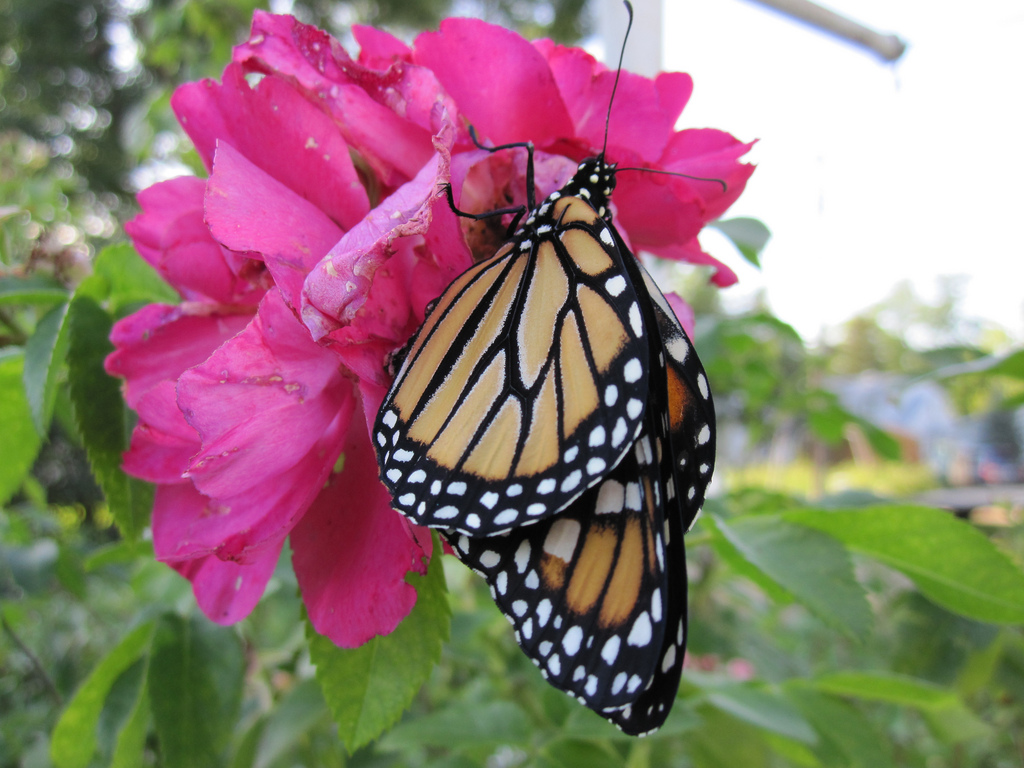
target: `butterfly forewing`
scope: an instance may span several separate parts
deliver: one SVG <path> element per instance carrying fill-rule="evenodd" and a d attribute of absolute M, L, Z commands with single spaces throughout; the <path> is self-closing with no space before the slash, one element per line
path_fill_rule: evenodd
<path fill-rule="evenodd" d="M 559 511 L 600 480 L 618 463 L 639 432 L 648 393 L 650 319 L 637 302 L 638 289 L 623 261 L 634 257 L 622 249 L 611 228 L 583 198 L 557 193 L 540 205 L 514 237 L 491 259 L 468 270 L 441 296 L 413 343 L 375 423 L 374 436 L 384 481 L 392 493 L 396 508 L 419 524 L 457 530 L 470 535 L 489 535 L 543 519 Z"/>

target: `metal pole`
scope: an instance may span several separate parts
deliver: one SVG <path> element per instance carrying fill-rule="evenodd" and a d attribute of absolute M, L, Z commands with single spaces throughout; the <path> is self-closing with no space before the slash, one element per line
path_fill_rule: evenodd
<path fill-rule="evenodd" d="M 871 51 L 886 61 L 894 61 L 900 58 L 906 49 L 906 45 L 897 35 L 880 33 L 806 0 L 750 0 L 771 8 L 802 22 Z"/>

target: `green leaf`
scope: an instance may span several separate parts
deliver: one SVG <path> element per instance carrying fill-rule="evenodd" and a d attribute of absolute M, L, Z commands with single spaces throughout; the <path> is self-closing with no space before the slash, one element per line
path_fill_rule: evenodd
<path fill-rule="evenodd" d="M 51 758 L 58 768 L 85 768 L 90 762 L 96 747 L 96 729 L 107 695 L 117 678 L 141 657 L 151 642 L 154 626 L 151 621 L 135 628 L 96 666 L 71 700 L 55 727 L 51 741 Z"/>
<path fill-rule="evenodd" d="M 317 680 L 309 679 L 301 682 L 286 695 L 271 711 L 263 727 L 255 752 L 256 758 L 252 764 L 253 768 L 270 768 L 277 759 L 306 739 L 308 733 L 330 716 Z"/>
<path fill-rule="evenodd" d="M 41 438 L 46 436 L 53 410 L 60 371 L 66 356 L 69 338 L 67 318 L 69 313 L 70 303 L 62 303 L 49 311 L 39 322 L 25 349 L 25 365 L 23 377 L 33 423 Z"/>
<path fill-rule="evenodd" d="M 788 695 L 819 734 L 819 741 L 814 750 L 824 765 L 846 768 L 889 768 L 894 765 L 892 755 L 884 739 L 870 722 L 859 710 L 842 700 L 807 688 L 802 685 L 789 685 L 786 689 Z"/>
<path fill-rule="evenodd" d="M 443 642 L 448 639 L 451 618 L 440 554 L 440 545 L 435 536 L 433 557 L 424 578 L 412 573 L 406 579 L 417 588 L 417 601 L 412 611 L 390 635 L 376 637 L 356 649 L 339 649 L 326 637 L 318 635 L 307 620 L 307 633 L 312 661 L 317 667 L 316 675 L 338 727 L 339 736 L 350 753 L 372 741 L 396 722 L 430 674 L 440 656 Z"/>
<path fill-rule="evenodd" d="M 0 358 L 0 424 L 2 428 L 2 459 L 0 463 L 0 505 L 4 504 L 21 488 L 24 478 L 31 468 L 40 447 L 40 439 L 33 424 L 23 384 L 23 357 L 19 354 L 8 354 Z"/>
<path fill-rule="evenodd" d="M 805 527 L 788 522 L 778 515 L 756 515 L 726 521 L 715 519 L 719 531 L 747 560 L 780 585 L 825 622 L 851 636 L 864 640 L 872 628 L 872 614 L 863 589 L 856 580 L 848 552 L 832 538 Z"/>
<path fill-rule="evenodd" d="M 826 674 L 805 682 L 817 690 L 837 695 L 872 701 L 880 701 L 919 709 L 951 707 L 957 704 L 959 700 L 954 692 L 930 682 L 888 672 L 867 672 L 846 671 Z"/>
<path fill-rule="evenodd" d="M 707 525 L 713 532 L 711 543 L 716 553 L 733 571 L 757 584 L 771 599 L 780 604 L 787 604 L 794 600 L 793 595 L 747 558 L 722 532 L 718 525 L 719 516 L 705 513 L 700 519 L 701 523 Z"/>
<path fill-rule="evenodd" d="M 549 765 L 553 768 L 621 768 L 623 764 L 621 755 L 604 742 L 592 742 L 567 739 L 559 739 L 544 746 L 543 755 Z"/>
<path fill-rule="evenodd" d="M 948 744 L 955 744 L 975 740 L 991 742 L 994 734 L 992 726 L 983 721 L 962 703 L 958 701 L 955 705 L 946 707 L 925 709 L 923 713 L 931 731 L 940 739 Z"/>
<path fill-rule="evenodd" d="M 790 511 L 784 514 L 785 519 L 827 533 L 843 542 L 849 549 L 867 555 L 906 574 L 929 599 L 949 610 L 974 619 L 1003 624 L 1024 624 L 1024 572 L 988 539 L 971 525 L 942 510 L 906 505 L 887 505 L 868 508 L 827 511 L 813 510 Z"/>
<path fill-rule="evenodd" d="M 120 468 L 122 452 L 128 447 L 127 413 L 117 380 L 107 375 L 103 367 L 104 358 L 114 349 L 108 339 L 112 323 L 108 314 L 92 299 L 77 296 L 70 304 L 70 345 L 68 354 L 70 394 L 74 407 L 77 424 L 93 471 L 106 496 L 107 502 L 122 534 L 128 540 L 136 540 L 148 521 L 153 498 L 152 486 L 124 474 Z"/>
<path fill-rule="evenodd" d="M 446 748 L 458 747 L 463 748 L 485 745 L 507 744 L 512 745 L 528 743 L 533 730 L 528 717 L 519 707 L 510 702 L 461 702 L 429 714 L 406 720 L 394 728 L 381 742 L 381 749 L 395 749 L 433 747 Z"/>
<path fill-rule="evenodd" d="M 26 277 L 16 277 L 8 276 L 0 278 L 0 306 L 12 304 L 43 304 L 66 301 L 68 297 L 68 289 L 52 278 L 40 275 L 33 275 Z"/>
<path fill-rule="evenodd" d="M 739 217 L 731 219 L 715 221 L 710 224 L 728 237 L 747 260 L 756 267 L 760 267 L 760 254 L 771 236 L 770 230 L 759 220 L 748 217 Z"/>
<path fill-rule="evenodd" d="M 706 706 L 699 709 L 704 725 L 687 736 L 686 743 L 694 764 L 698 768 L 760 768 L 769 765 L 768 745 L 764 732 L 732 716 L 721 709 Z"/>
<path fill-rule="evenodd" d="M 714 684 L 706 687 L 701 685 L 701 679 L 694 675 L 688 679 L 702 688 L 706 700 L 715 707 L 747 723 L 806 744 L 814 744 L 817 739 L 815 732 L 794 705 L 781 693 L 767 688 L 741 683 Z"/>
<path fill-rule="evenodd" d="M 153 640 L 148 681 L 151 708 L 164 762 L 170 768 L 217 768 L 224 764 L 223 751 L 231 737 L 240 706 L 245 667 L 245 661 L 240 642 L 234 631 L 214 624 L 204 617 L 186 618 L 168 614 L 161 618 Z"/>
<path fill-rule="evenodd" d="M 92 275 L 81 283 L 76 292 L 76 297 L 86 297 L 105 305 L 115 318 L 133 306 L 148 303 L 177 303 L 181 299 L 149 264 L 142 259 L 130 244 L 123 243 L 106 247 L 97 256 L 94 262 Z"/>
<path fill-rule="evenodd" d="M 946 378 L 968 374 L 985 373 L 989 375 L 1001 375 L 1024 380 L 1024 349 L 1019 349 L 1008 353 L 986 357 L 960 364 L 945 367 L 932 374 L 937 378 Z"/>
<path fill-rule="evenodd" d="M 127 719 L 118 734 L 110 764 L 110 768 L 135 768 L 144 764 L 144 755 L 151 713 L 149 702 L 148 687 L 145 679 L 138 690 L 138 695 Z"/>

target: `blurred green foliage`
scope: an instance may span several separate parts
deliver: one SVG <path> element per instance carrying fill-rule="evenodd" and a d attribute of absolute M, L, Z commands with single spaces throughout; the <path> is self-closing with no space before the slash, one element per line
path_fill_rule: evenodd
<path fill-rule="evenodd" d="M 794 331 L 763 308 L 733 317 L 716 310 L 712 293 L 702 293 L 698 339 L 723 421 L 744 425 L 752 445 L 769 446 L 779 433 L 800 435 L 800 458 L 784 468 L 801 483 L 776 482 L 755 469 L 733 472 L 688 539 L 690 587 L 689 657 L 678 702 L 663 730 L 646 740 L 631 739 L 548 685 L 522 654 L 482 582 L 451 558 L 438 558 L 422 580 L 417 611 L 396 633 L 353 652 L 341 651 L 311 634 L 286 553 L 253 615 L 232 628 L 216 627 L 198 613 L 187 582 L 155 560 L 145 535 L 152 489 L 122 474 L 117 464 L 134 419 L 101 367 L 109 324 L 142 302 L 169 299 L 166 287 L 119 237 L 133 188 L 166 169 L 196 164 L 169 111 L 169 93 L 177 82 L 218 74 L 233 44 L 245 34 L 255 2 L 0 0 L 0 422 L 4 430 L 0 491 L 0 768 L 95 766 L 442 766 L 699 766 L 906 766 L 926 768 L 1017 765 L 1024 722 L 1024 532 L 1019 523 L 986 529 L 898 499 L 928 483 L 927 472 L 900 459 L 891 436 L 845 410 L 822 383 L 825 375 L 878 369 L 920 376 L 935 371 L 963 411 L 1020 404 L 1024 381 L 1020 352 L 989 359 L 990 344 L 962 331 L 953 284 L 935 305 L 904 292 L 850 322 L 839 341 L 810 352 Z M 351 22 L 385 23 L 400 34 L 435 23 L 451 6 L 446 0 L 294 4 L 294 14 L 339 33 Z M 479 4 L 481 15 L 537 35 L 575 40 L 585 27 L 581 0 L 546 3 L 499 1 Z M 747 260 L 758 264 L 768 231 L 754 220 L 719 222 Z M 858 430 L 885 464 L 838 464 L 851 429 Z M 831 496 L 831 479 L 841 472 L 844 493 Z"/>

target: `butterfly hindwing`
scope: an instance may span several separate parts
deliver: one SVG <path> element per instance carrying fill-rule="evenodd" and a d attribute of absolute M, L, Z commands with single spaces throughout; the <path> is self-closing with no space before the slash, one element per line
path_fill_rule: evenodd
<path fill-rule="evenodd" d="M 517 641 L 549 682 L 632 733 L 648 732 L 662 723 L 678 684 L 653 686 L 663 664 L 669 672 L 683 659 L 678 637 L 685 632 L 685 567 L 679 530 L 668 532 L 676 540 L 666 543 L 664 469 L 670 470 L 670 454 L 663 420 L 653 412 L 644 419 L 643 429 L 618 466 L 556 517 L 491 537 L 448 536 L 458 557 L 488 580 L 496 603 L 515 628 Z M 641 715 L 635 704 L 651 692 L 661 700 L 652 703 L 655 712 Z"/>
<path fill-rule="evenodd" d="M 715 409 L 706 374 L 689 338 L 664 296 L 650 275 L 637 259 L 627 265 L 636 271 L 635 282 L 644 286 L 644 305 L 650 313 L 648 322 L 657 329 L 661 347 L 651 355 L 663 354 L 665 362 L 665 412 L 669 419 L 670 440 L 674 456 L 675 470 L 669 490 L 670 495 L 680 494 L 684 533 L 691 528 L 700 512 L 714 469 L 716 449 Z"/>
<path fill-rule="evenodd" d="M 619 462 L 640 429 L 648 392 L 650 316 L 637 301 L 644 288 L 625 267 L 625 259 L 633 259 L 607 222 L 582 198 L 556 193 L 538 207 L 520 230 L 494 257 L 471 268 L 446 289 L 415 338 L 375 423 L 374 438 L 385 484 L 392 493 L 396 508 L 418 524 L 485 536 L 541 520 L 563 509 Z"/>

